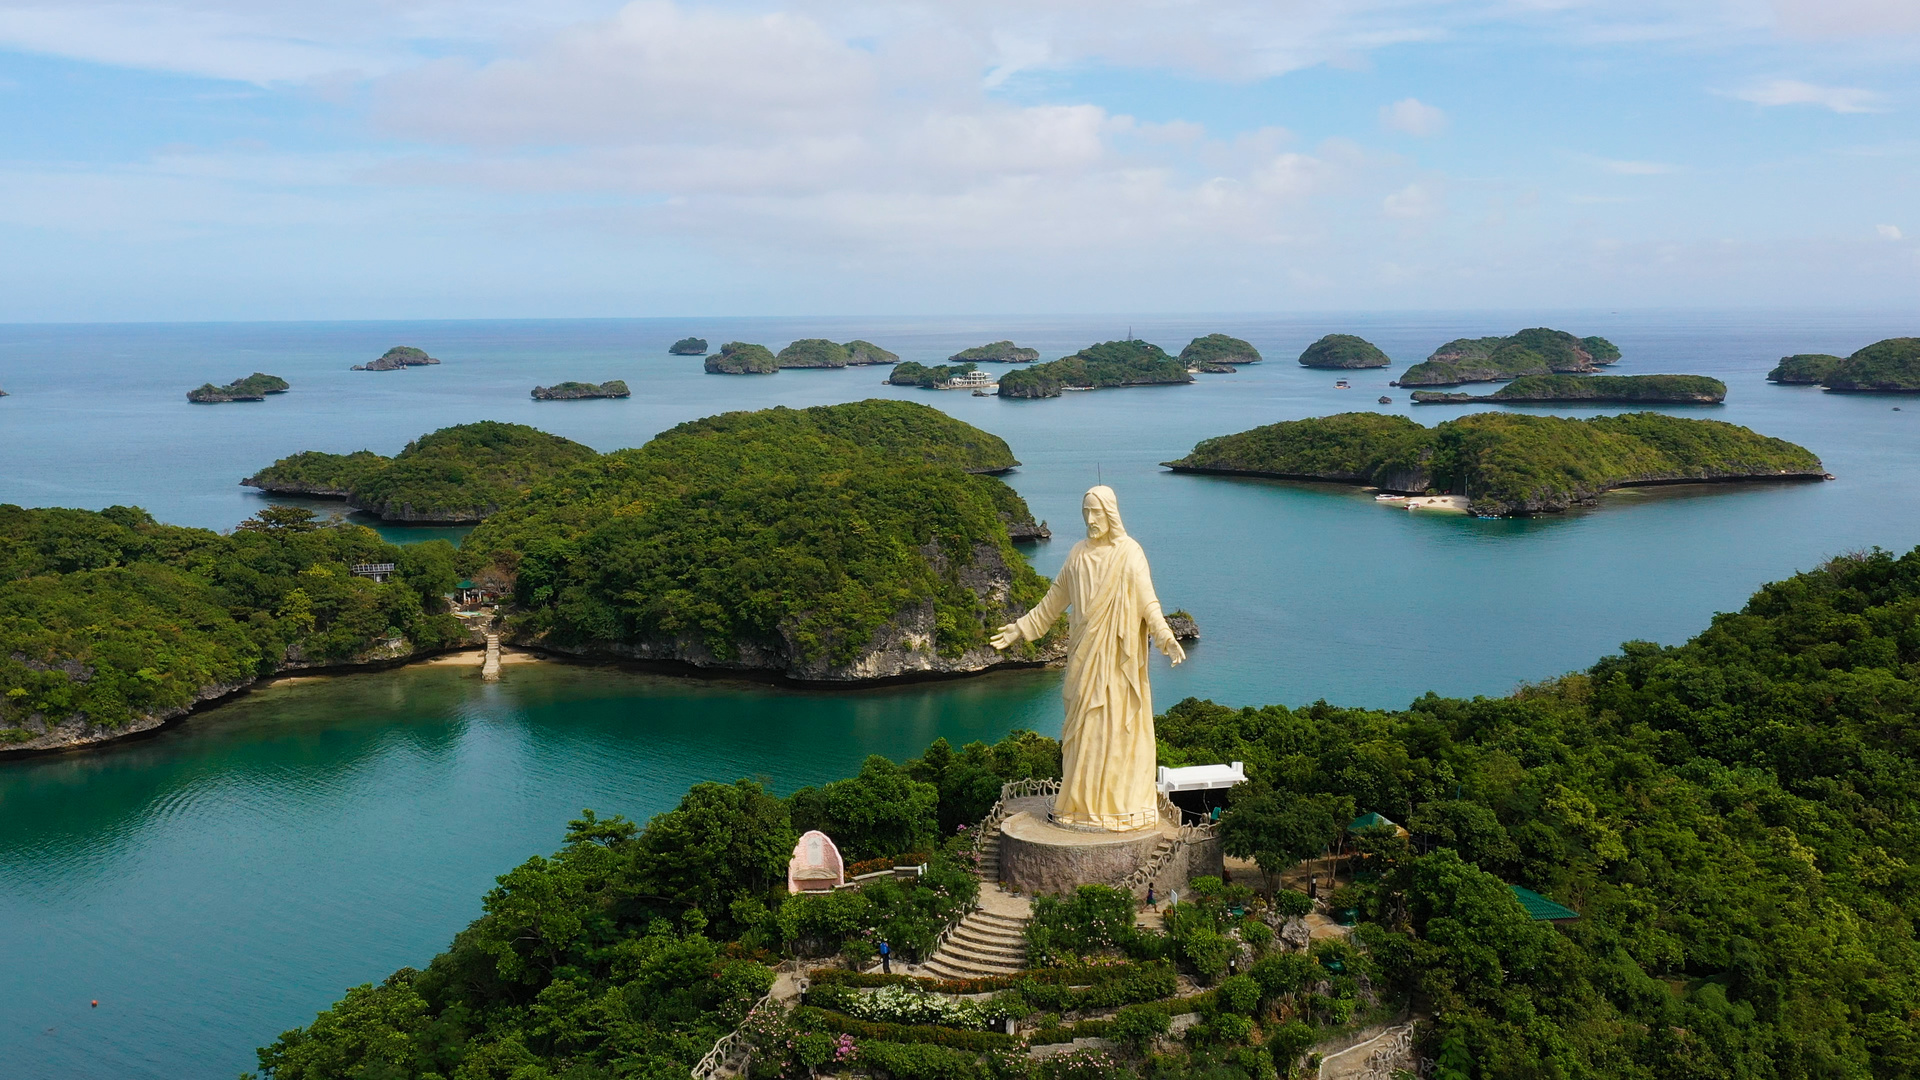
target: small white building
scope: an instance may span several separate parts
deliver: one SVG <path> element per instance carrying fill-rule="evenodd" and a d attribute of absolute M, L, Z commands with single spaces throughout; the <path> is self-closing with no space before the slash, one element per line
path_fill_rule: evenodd
<path fill-rule="evenodd" d="M 1246 781 L 1243 762 L 1174 768 L 1159 767 L 1155 785 L 1164 796 L 1182 811 L 1183 820 L 1190 824 L 1202 821 L 1217 821 L 1219 813 L 1228 805 L 1228 790 Z"/>
<path fill-rule="evenodd" d="M 790 893 L 830 892 L 844 884 L 844 862 L 833 841 L 825 833 L 815 830 L 802 835 L 796 844 L 789 864 L 788 883 Z"/>
<path fill-rule="evenodd" d="M 994 384 L 992 378 L 987 372 L 978 370 L 963 373 L 948 380 L 947 386 L 952 389 L 980 389 Z"/>

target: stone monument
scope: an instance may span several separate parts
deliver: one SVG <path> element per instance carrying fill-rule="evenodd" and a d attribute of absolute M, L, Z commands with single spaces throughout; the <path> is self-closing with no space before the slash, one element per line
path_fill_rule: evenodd
<path fill-rule="evenodd" d="M 1047 805 L 1012 813 L 1000 824 L 1000 877 L 1029 892 L 1061 892 L 1089 883 L 1120 885 L 1170 848 L 1149 881 L 1183 883 L 1195 856 L 1202 861 L 1196 871 L 1218 873 L 1219 847 L 1183 843 L 1177 810 L 1163 804 L 1156 786 L 1156 748 L 1148 667 L 1150 646 L 1159 648 L 1176 666 L 1186 658 L 1156 599 L 1144 550 L 1124 530 L 1113 489 L 1102 485 L 1090 489 L 1082 501 L 1087 537 L 1076 544 L 1043 600 L 1019 620 L 1000 628 L 992 643 L 999 650 L 1042 637 L 1065 610 L 1069 615 L 1069 641 L 1064 688 L 1063 771 L 1059 789 Z M 1143 893 L 1148 881 L 1134 883 Z"/>

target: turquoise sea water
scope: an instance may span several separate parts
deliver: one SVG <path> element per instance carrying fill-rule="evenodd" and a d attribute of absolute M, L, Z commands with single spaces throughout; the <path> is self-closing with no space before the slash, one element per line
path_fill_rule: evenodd
<path fill-rule="evenodd" d="M 1025 465 L 1007 478 L 1062 537 L 1027 550 L 1042 573 L 1065 557 L 1080 493 L 1099 478 L 1117 488 L 1128 527 L 1147 548 L 1163 600 L 1194 612 L 1205 635 L 1183 668 L 1154 670 L 1159 704 L 1192 694 L 1241 705 L 1314 700 L 1397 708 L 1423 692 L 1494 694 L 1589 663 L 1627 638 L 1682 641 L 1757 587 L 1845 550 L 1920 544 L 1918 400 L 1772 387 L 1761 376 L 1786 352 L 1848 352 L 1876 338 L 1915 332 L 1920 316 L 1533 312 L 1418 316 L 1134 319 L 1132 331 L 1172 349 L 1215 329 L 1252 339 L 1269 362 L 1183 387 L 1106 391 L 1032 403 L 890 388 L 877 367 L 721 378 L 664 349 L 683 334 L 783 345 L 796 336 L 863 337 L 925 362 L 1003 336 L 1055 356 L 1128 332 L 1120 319 L 764 320 L 0 327 L 0 501 L 34 505 L 141 504 L 166 521 L 226 529 L 264 503 L 236 480 L 297 449 L 397 451 L 410 437 L 446 424 L 489 418 L 531 423 L 608 451 L 713 411 L 896 396 L 925 401 L 1006 438 Z M 474 914 L 491 877 L 554 843 L 581 806 L 645 818 L 698 780 L 763 775 L 779 790 L 846 774 L 869 752 L 907 757 L 935 737 L 992 739 L 1014 727 L 1057 730 L 1057 675 L 1040 671 L 838 694 L 555 665 L 519 665 L 486 686 L 467 668 L 422 668 L 272 686 L 141 742 L 82 754 L 0 763 L 0 1076 L 229 1077 L 252 1064 L 251 1050 L 359 983 L 425 960 Z M 1626 355 L 1613 371 L 1715 374 L 1732 388 L 1725 407 L 1676 411 L 1735 422 L 1809 446 L 1839 478 L 1831 483 L 1668 489 L 1609 497 L 1599 509 L 1522 522 L 1407 515 L 1348 488 L 1167 474 L 1157 466 L 1206 436 L 1346 409 L 1403 411 L 1429 424 L 1465 410 L 1408 406 L 1387 380 L 1444 340 L 1546 324 L 1611 337 Z M 1300 369 L 1292 357 L 1326 331 L 1361 332 L 1396 358 L 1396 368 L 1348 374 Z M 256 370 L 286 376 L 296 389 L 262 404 L 188 405 L 185 390 Z M 627 379 L 635 396 L 625 401 L 531 402 L 530 387 L 570 379 Z M 347 371 L 396 343 L 424 346 L 444 364 L 386 374 Z"/>

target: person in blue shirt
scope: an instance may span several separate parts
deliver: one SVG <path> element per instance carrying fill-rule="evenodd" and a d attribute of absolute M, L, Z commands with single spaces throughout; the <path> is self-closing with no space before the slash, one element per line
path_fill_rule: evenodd
<path fill-rule="evenodd" d="M 886 941 L 882 940 L 878 945 L 878 949 L 882 963 L 884 973 L 891 974 L 890 961 L 890 946 Z"/>

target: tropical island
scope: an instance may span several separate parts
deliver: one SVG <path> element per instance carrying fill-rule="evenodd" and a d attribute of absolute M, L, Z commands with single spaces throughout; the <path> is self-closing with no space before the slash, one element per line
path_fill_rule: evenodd
<path fill-rule="evenodd" d="M 1183 384 L 1195 381 L 1186 365 L 1156 345 L 1139 339 L 1112 341 L 1090 346 L 1059 360 L 1009 372 L 999 379 L 999 396 L 1013 398 L 1056 398 L 1067 389 L 1098 389 L 1131 386 Z"/>
<path fill-rule="evenodd" d="M 1257 350 L 1248 342 L 1222 333 L 1214 333 L 1192 339 L 1177 357 L 1190 371 L 1206 373 L 1231 373 L 1236 365 L 1260 362 L 1262 358 Z"/>
<path fill-rule="evenodd" d="M 1819 385 L 1824 383 L 1831 372 L 1844 362 L 1844 358 L 1828 354 L 1796 354 L 1780 358 L 1779 363 L 1765 376 L 1768 380 L 1784 385 Z"/>
<path fill-rule="evenodd" d="M 1012 545 L 1008 525 L 1034 520 L 1023 499 L 993 475 L 1018 465 L 1004 441 L 926 406 L 900 401 L 873 400 L 837 406 L 726 414 L 673 427 L 641 448 L 597 456 L 484 522 L 463 542 L 462 551 L 515 581 L 512 641 L 566 655 L 675 662 L 697 668 L 769 671 L 801 682 L 843 684 L 906 676 L 974 672 L 1009 663 L 1041 663 L 1059 648 L 1056 637 L 1009 655 L 988 647 L 987 634 L 1037 600 L 1047 585 Z"/>
<path fill-rule="evenodd" d="M 196 389 L 188 392 L 187 399 L 195 403 L 217 403 L 237 401 L 261 401 L 269 394 L 284 393 L 290 389 L 290 383 L 277 376 L 257 372 L 224 386 L 207 383 Z"/>
<path fill-rule="evenodd" d="M 705 338 L 687 337 L 678 340 L 670 346 L 668 352 L 672 355 L 704 355 L 708 350 L 708 344 Z"/>
<path fill-rule="evenodd" d="M 1467 498 L 1471 512 L 1485 516 L 1512 516 L 1556 512 L 1596 502 L 1600 495 L 1616 488 L 1687 483 L 1827 479 L 1819 459 L 1802 447 L 1731 424 L 1645 412 L 1580 419 L 1489 412 L 1467 416 L 1427 428 L 1403 416 L 1356 412 L 1275 424 L 1201 441 L 1187 457 L 1163 464 L 1176 471 L 1360 484 L 1400 493 L 1446 492 Z"/>
<path fill-rule="evenodd" d="M 1004 363 L 1029 363 L 1038 361 L 1041 355 L 1038 350 L 1019 347 L 1009 340 L 1004 340 L 961 350 L 947 359 L 949 364 L 989 362 Z"/>
<path fill-rule="evenodd" d="M 1833 392 L 1920 393 L 1920 337 L 1888 338 L 1864 347 L 1844 359 L 1824 354 L 1803 354 L 1785 357 L 1766 377 L 1779 384 L 1818 384 Z"/>
<path fill-rule="evenodd" d="M 432 960 L 349 989 L 333 1007 L 259 1051 L 263 1080 L 397 1076 L 686 1077 L 725 1038 L 744 1077 L 832 1075 L 899 1080 L 1249 1080 L 1316 1076 L 1315 1060 L 1404 1021 L 1439 1080 L 1529 1080 L 1541 1077 L 1903 1077 L 1920 1064 L 1911 1018 L 1920 1008 L 1920 964 L 1908 913 L 1920 905 L 1920 840 L 1908 825 L 1920 759 L 1887 703 L 1920 700 L 1905 629 L 1920 598 L 1920 553 L 1848 555 L 1768 587 L 1679 647 L 1632 641 L 1587 669 L 1491 698 L 1422 697 L 1400 711 L 1313 705 L 1232 708 L 1189 697 L 1155 718 L 1161 761 L 1170 766 L 1245 763 L 1219 826 L 1234 880 L 1203 878 L 1151 916 L 1134 892 L 1098 885 L 1031 901 L 991 973 L 963 980 L 910 974 L 994 884 L 997 856 L 976 842 L 1007 785 L 1059 777 L 1059 744 L 1028 731 L 955 749 L 943 739 L 902 764 L 871 756 L 856 775 L 781 797 L 754 780 L 702 783 L 646 824 L 588 811 L 565 825 L 559 851 L 507 870 L 483 898 L 481 915 Z M 787 859 L 804 830 L 829 834 L 847 863 L 848 889 L 789 893 Z M 1310 900 L 1304 877 L 1334 864 L 1340 881 Z M 879 940 L 891 943 L 896 974 L 872 971 Z"/>
<path fill-rule="evenodd" d="M 1721 380 L 1703 376 L 1658 374 L 1625 376 L 1581 375 L 1529 375 L 1518 377 L 1490 395 L 1420 391 L 1412 392 L 1411 400 L 1417 404 L 1512 403 L 1544 404 L 1549 403 L 1722 404 L 1727 388 Z"/>
<path fill-rule="evenodd" d="M 612 380 L 603 384 L 569 381 L 560 383 L 550 387 L 535 387 L 530 394 L 535 400 L 571 400 L 591 398 L 626 398 L 632 394 L 624 380 Z"/>
<path fill-rule="evenodd" d="M 715 374 L 774 374 L 779 370 L 780 364 L 774 353 L 763 345 L 737 342 L 728 342 L 723 345 L 719 353 L 707 357 L 704 363 L 705 372 Z"/>
<path fill-rule="evenodd" d="M 345 455 L 308 451 L 284 458 L 240 482 L 268 493 L 346 498 L 348 505 L 386 520 L 416 523 L 474 523 L 520 501 L 533 486 L 556 476 L 568 468 L 599 457 L 590 447 L 524 425 L 485 421 L 442 429 L 409 442 L 398 455 L 388 458 L 365 450 Z"/>
<path fill-rule="evenodd" d="M 855 339 L 842 345 L 847 354 L 846 365 L 851 366 L 861 366 L 899 363 L 899 355 L 863 339 Z"/>
<path fill-rule="evenodd" d="M 1455 385 L 1474 382 L 1504 381 L 1530 375 L 1565 374 L 1589 374 L 1620 359 L 1620 350 L 1605 338 L 1595 336 L 1580 338 L 1566 332 L 1547 328 L 1532 328 L 1504 337 L 1461 338 L 1442 345 L 1424 362 L 1411 366 L 1396 382 L 1402 387 Z"/>
<path fill-rule="evenodd" d="M 159 524 L 142 509 L 116 506 L 99 512 L 0 505 L 0 753 L 50 750 L 107 741 L 152 729 L 275 673 L 390 664 L 471 643 L 443 597 L 460 579 L 458 554 L 445 540 L 396 547 L 365 526 L 316 519 L 311 510 L 270 506 L 229 534 Z"/>
<path fill-rule="evenodd" d="M 1391 362 L 1384 352 L 1363 338 L 1348 334 L 1328 334 L 1307 347 L 1299 357 L 1300 365 L 1312 368 L 1339 369 L 1362 369 L 1388 366 Z"/>
<path fill-rule="evenodd" d="M 954 365 L 938 365 L 928 366 L 912 361 L 905 361 L 895 366 L 889 375 L 887 382 L 893 385 L 915 386 L 932 389 L 942 388 L 961 376 L 977 370 L 977 365 L 971 362 Z"/>
<path fill-rule="evenodd" d="M 510 584 L 507 641 L 558 655 L 768 673 L 801 682 L 846 685 L 1048 662 L 1063 654 L 1062 630 L 1006 654 L 987 646 L 987 633 L 1035 602 L 1048 586 L 1011 544 L 1047 536 L 1018 494 L 995 476 L 1019 465 L 1003 440 L 920 404 L 876 400 L 837 406 L 726 414 L 677 426 L 641 448 L 606 454 L 524 426 L 482 421 L 421 436 L 397 456 L 297 454 L 250 480 L 266 489 L 331 495 L 402 520 L 485 520 L 457 550 L 441 540 L 395 548 L 369 529 L 293 507 L 269 506 L 230 535 L 158 524 L 142 510 L 0 510 L 0 752 L 85 745 L 148 730 L 281 671 L 392 663 L 473 642 L 445 601 L 461 577 L 488 577 Z"/>
<path fill-rule="evenodd" d="M 429 355 L 424 351 L 415 347 L 399 346 L 390 349 L 380 357 L 366 364 L 351 366 L 354 371 L 388 371 L 414 366 L 437 365 L 442 361 Z"/>
<path fill-rule="evenodd" d="M 849 365 L 849 352 L 844 345 L 825 339 L 801 339 L 792 342 L 778 353 L 776 359 L 780 368 L 840 368 Z"/>

